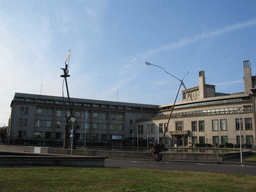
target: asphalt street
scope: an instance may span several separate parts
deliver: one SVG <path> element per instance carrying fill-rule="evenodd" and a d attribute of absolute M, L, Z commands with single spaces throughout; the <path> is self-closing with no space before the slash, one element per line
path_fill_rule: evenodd
<path fill-rule="evenodd" d="M 194 163 L 176 162 L 172 162 L 168 161 L 163 164 L 161 164 L 157 162 L 156 161 L 149 165 L 146 161 L 142 160 L 122 159 L 106 159 L 105 162 L 105 167 L 108 168 L 131 168 L 150 169 L 165 170 L 186 171 L 203 172 L 220 173 L 235 174 L 252 175 L 256 176 L 256 164 L 254 165 L 249 164 L 229 163 L 223 163 L 219 164 L 213 163 Z"/>

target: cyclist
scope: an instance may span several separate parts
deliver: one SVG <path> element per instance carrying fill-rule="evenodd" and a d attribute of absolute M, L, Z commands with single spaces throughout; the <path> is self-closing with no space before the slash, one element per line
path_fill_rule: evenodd
<path fill-rule="evenodd" d="M 158 143 L 157 145 L 154 141 L 153 146 L 153 147 L 150 151 L 152 154 L 155 160 L 156 159 L 157 159 L 158 156 L 161 151 L 161 147 Z"/>

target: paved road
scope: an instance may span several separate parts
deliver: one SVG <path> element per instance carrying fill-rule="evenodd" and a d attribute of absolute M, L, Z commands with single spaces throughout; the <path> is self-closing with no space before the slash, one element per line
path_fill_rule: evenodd
<path fill-rule="evenodd" d="M 242 164 L 233 164 L 235 163 L 226 164 L 200 163 L 194 163 L 172 162 L 165 162 L 165 164 L 159 164 L 158 162 L 154 162 L 151 164 L 149 164 L 142 160 L 122 159 L 106 159 L 105 162 L 105 167 L 110 168 L 135 168 L 148 169 L 167 170 L 186 171 L 205 172 L 220 173 L 237 174 L 252 175 L 256 176 L 256 165 Z"/>

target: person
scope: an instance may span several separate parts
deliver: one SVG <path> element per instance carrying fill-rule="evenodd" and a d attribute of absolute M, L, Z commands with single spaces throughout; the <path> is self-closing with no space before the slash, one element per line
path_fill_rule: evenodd
<path fill-rule="evenodd" d="M 152 149 L 150 151 L 152 154 L 155 160 L 156 159 L 157 159 L 158 156 L 161 151 L 161 147 L 158 143 L 157 145 L 154 141 Z"/>

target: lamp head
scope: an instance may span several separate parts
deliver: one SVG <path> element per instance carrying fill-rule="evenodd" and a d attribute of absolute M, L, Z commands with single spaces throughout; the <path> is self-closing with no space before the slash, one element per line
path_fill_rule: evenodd
<path fill-rule="evenodd" d="M 153 65 L 151 63 L 147 62 L 145 62 L 147 66 L 148 65 Z"/>

